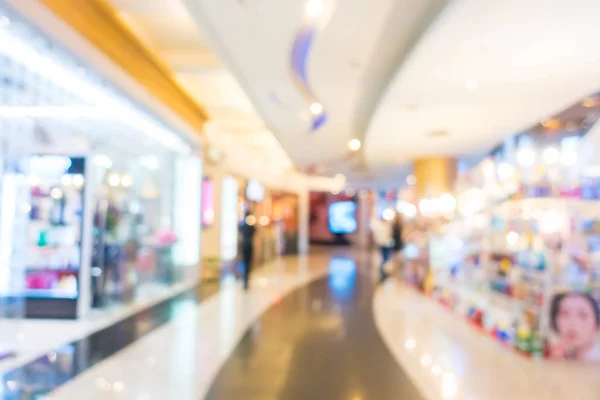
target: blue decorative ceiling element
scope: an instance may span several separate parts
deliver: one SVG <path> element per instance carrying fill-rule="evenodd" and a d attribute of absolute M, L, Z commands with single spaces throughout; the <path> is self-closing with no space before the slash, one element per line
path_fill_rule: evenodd
<path fill-rule="evenodd" d="M 297 79 L 298 79 L 307 87 L 309 87 L 307 74 L 308 62 L 308 58 L 312 44 L 316 35 L 316 26 L 310 25 L 306 25 L 299 30 L 296 36 L 292 47 L 291 58 L 291 63 L 292 71 Z"/>
<path fill-rule="evenodd" d="M 324 111 L 318 115 L 313 117 L 311 128 L 313 132 L 317 130 L 327 122 L 327 115 Z"/>
<path fill-rule="evenodd" d="M 316 21 L 311 24 L 304 24 L 298 31 L 293 43 L 291 51 L 291 57 L 290 64 L 295 83 L 302 95 L 307 101 L 309 105 L 315 103 L 321 104 L 312 90 L 308 78 L 308 62 L 311 48 L 314 42 L 320 24 Z M 313 132 L 317 130 L 325 124 L 327 120 L 327 115 L 324 109 L 318 114 L 312 114 L 311 132 Z"/>

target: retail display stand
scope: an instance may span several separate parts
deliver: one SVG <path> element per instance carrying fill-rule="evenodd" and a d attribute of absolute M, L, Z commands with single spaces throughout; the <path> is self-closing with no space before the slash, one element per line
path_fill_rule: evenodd
<path fill-rule="evenodd" d="M 28 249 L 26 268 L 26 285 L 25 292 L 26 316 L 41 318 L 75 318 L 80 288 L 80 272 L 81 268 L 84 201 L 86 161 L 84 157 L 78 157 L 58 155 L 35 155 L 22 160 L 28 170 L 31 203 L 27 225 Z"/>
<path fill-rule="evenodd" d="M 600 205 L 598 201 L 598 182 L 582 173 L 573 156 L 572 137 L 567 139 L 568 149 L 561 144 L 562 152 L 553 147 L 547 147 L 539 164 L 522 167 L 509 164 L 510 154 L 505 153 L 485 160 L 457 184 L 458 216 L 445 227 L 445 235 L 450 238 L 444 247 L 456 255 L 444 268 L 432 269 L 434 284 L 433 297 L 467 318 L 473 324 L 505 345 L 527 356 L 595 361 L 600 361 L 600 314 L 599 310 L 600 288 Z M 533 160 L 533 151 L 527 146 L 524 151 L 531 152 Z M 527 161 L 521 153 L 521 163 Z"/>

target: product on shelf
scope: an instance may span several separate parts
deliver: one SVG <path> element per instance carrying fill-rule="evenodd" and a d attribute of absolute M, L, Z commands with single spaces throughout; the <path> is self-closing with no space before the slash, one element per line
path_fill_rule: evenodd
<path fill-rule="evenodd" d="M 76 298 L 78 291 L 77 285 L 78 271 L 81 264 L 81 244 L 84 178 L 83 174 L 84 163 L 83 158 L 45 155 L 43 156 L 33 156 L 25 163 L 29 169 L 28 181 L 30 186 L 30 199 L 29 220 L 27 226 L 29 243 L 27 253 L 25 275 L 26 295 L 35 297 L 62 298 Z"/>

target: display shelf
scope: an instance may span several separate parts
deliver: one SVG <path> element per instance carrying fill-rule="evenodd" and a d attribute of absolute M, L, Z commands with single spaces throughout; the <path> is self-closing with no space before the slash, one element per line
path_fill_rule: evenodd
<path fill-rule="evenodd" d="M 65 299 L 76 299 L 79 294 L 70 290 L 58 289 L 24 289 L 22 290 L 12 290 L 0 291 L 0 297 L 24 297 L 28 298 Z"/>
<path fill-rule="evenodd" d="M 517 349 L 525 341 L 535 340 L 544 341 L 555 336 L 549 308 L 556 293 L 592 293 L 600 290 L 600 239 L 600 208 L 599 201 L 580 199 L 547 197 L 509 200 L 489 207 L 485 229 L 487 238 L 480 238 L 481 229 L 462 235 L 465 242 L 462 262 L 457 265 L 457 275 L 468 277 L 478 268 L 484 271 L 480 280 L 490 282 L 475 292 L 465 290 L 449 289 L 451 285 L 466 287 L 473 284 L 468 280 L 447 280 L 439 286 L 456 297 L 454 303 L 462 304 L 463 315 L 467 309 L 467 318 L 483 313 L 482 322 L 476 322 L 486 331 L 501 332 L 502 341 L 512 343 Z M 480 265 L 472 265 L 474 256 Z"/>

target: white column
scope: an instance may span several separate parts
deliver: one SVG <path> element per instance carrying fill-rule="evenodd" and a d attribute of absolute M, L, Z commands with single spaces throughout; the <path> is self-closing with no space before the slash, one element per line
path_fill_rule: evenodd
<path fill-rule="evenodd" d="M 200 260 L 201 236 L 201 217 L 200 213 L 202 173 L 201 158 L 194 156 L 179 156 L 176 161 L 174 177 L 174 194 L 172 200 L 174 215 L 173 227 L 178 239 L 173 252 L 174 260 L 174 264 L 179 267 L 186 267 L 197 266 Z"/>
<path fill-rule="evenodd" d="M 202 228 L 201 240 L 202 244 L 201 248 L 202 254 L 202 259 L 206 261 L 220 261 L 221 257 L 221 223 L 222 183 L 224 175 L 222 170 L 212 167 L 207 166 L 205 176 L 211 180 L 213 185 L 213 196 L 214 218 L 211 226 Z"/>
<path fill-rule="evenodd" d="M 369 237 L 370 229 L 369 225 L 371 212 L 369 201 L 369 193 L 365 190 L 360 190 L 358 195 L 357 204 L 357 220 L 358 224 L 357 241 L 359 248 L 364 249 L 370 248 L 369 247 L 370 242 Z"/>
<path fill-rule="evenodd" d="M 90 312 L 92 300 L 91 287 L 92 274 L 91 276 L 92 261 L 93 241 L 94 211 L 96 200 L 94 197 L 99 188 L 94 184 L 96 181 L 94 176 L 96 172 L 92 161 L 92 157 L 87 157 L 85 164 L 85 182 L 83 194 L 83 213 L 81 247 L 81 263 L 78 277 L 80 290 L 78 295 L 76 312 L 78 318 L 85 316 Z"/>
<path fill-rule="evenodd" d="M 310 211 L 309 193 L 307 189 L 306 191 L 299 193 L 298 198 L 298 250 L 299 254 L 307 254 L 309 250 L 309 233 Z"/>
<path fill-rule="evenodd" d="M 235 178 L 229 175 L 223 178 L 221 183 L 220 228 L 221 233 L 220 246 L 221 259 L 225 261 L 233 261 L 237 255 L 238 241 L 238 184 Z"/>

